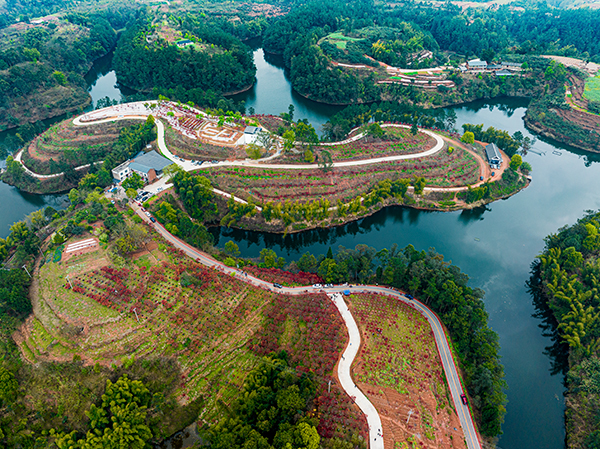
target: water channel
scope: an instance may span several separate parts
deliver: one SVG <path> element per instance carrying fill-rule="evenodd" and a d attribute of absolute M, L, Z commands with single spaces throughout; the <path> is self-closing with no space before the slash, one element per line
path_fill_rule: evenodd
<path fill-rule="evenodd" d="M 389 208 L 356 222 L 332 229 L 309 231 L 284 237 L 276 235 L 219 228 L 214 230 L 219 247 L 229 240 L 237 242 L 244 256 L 256 257 L 266 245 L 290 261 L 307 251 L 317 254 L 325 253 L 329 247 L 353 247 L 358 244 L 365 244 L 381 249 L 396 243 L 402 247 L 411 243 L 419 250 L 433 247 L 470 276 L 472 286 L 486 290 L 485 300 L 491 327 L 499 334 L 502 358 L 506 374 L 508 399 L 506 419 L 499 445 L 502 449 L 527 449 L 531 448 L 560 449 L 564 447 L 564 407 L 562 377 L 550 375 L 551 361 L 544 351 L 552 342 L 542 335 L 539 319 L 531 317 L 535 310 L 525 286 L 532 260 L 543 250 L 543 238 L 562 226 L 573 223 L 588 209 L 600 209 L 600 158 L 565 149 L 554 143 L 538 140 L 533 151 L 523 158 L 533 166 L 533 181 L 527 189 L 512 197 L 472 211 L 446 213 L 421 211 L 400 207 Z M 293 92 L 280 60 L 255 47 L 258 82 L 250 91 L 237 95 L 258 113 L 279 113 L 288 110 L 289 103 L 295 105 L 295 118 L 307 118 L 317 129 L 339 108 L 321 105 L 303 98 Z M 480 123 L 533 137 L 524 127 L 522 118 L 526 109 L 527 101 L 509 99 L 500 101 L 478 102 L 456 108 L 458 129 L 462 123 Z M 10 225 L 32 211 L 61 199 L 56 196 L 40 196 L 24 194 L 0 182 L 0 237 L 6 236 Z M 108 61 L 104 60 L 87 79 L 94 102 L 103 97 L 120 100 L 122 95 Z"/>

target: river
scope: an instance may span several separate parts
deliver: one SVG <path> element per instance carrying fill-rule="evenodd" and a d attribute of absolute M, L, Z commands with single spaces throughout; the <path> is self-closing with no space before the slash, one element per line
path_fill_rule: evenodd
<path fill-rule="evenodd" d="M 213 230 L 221 247 L 230 239 L 238 243 L 243 256 L 256 257 L 266 245 L 290 261 L 307 251 L 318 254 L 341 245 L 348 247 L 365 244 L 381 249 L 396 243 L 402 247 L 412 243 L 419 251 L 433 247 L 469 275 L 473 286 L 486 290 L 485 304 L 490 317 L 490 325 L 499 335 L 502 359 L 506 374 L 508 401 L 506 418 L 499 446 L 504 449 L 564 449 L 564 406 L 562 377 L 550 375 L 551 361 L 544 351 L 552 342 L 542 335 L 539 319 L 533 318 L 534 307 L 525 286 L 532 260 L 543 250 L 543 238 L 562 226 L 572 224 L 588 209 L 600 209 L 600 157 L 565 149 L 555 143 L 537 140 L 533 151 L 523 158 L 533 166 L 533 181 L 529 187 L 512 197 L 472 211 L 456 212 L 425 212 L 402 207 L 388 208 L 362 220 L 332 229 L 309 231 L 284 237 L 276 235 L 219 228 Z M 259 113 L 278 113 L 287 111 L 289 103 L 295 105 L 295 118 L 307 118 L 317 129 L 340 108 L 321 105 L 303 98 L 293 92 L 280 60 L 254 47 L 258 82 L 250 91 L 234 96 Z M 527 102 L 523 100 L 507 99 L 500 101 L 482 101 L 456 108 L 458 129 L 462 123 L 480 123 L 533 137 L 524 127 L 523 120 Z M 8 235 L 8 226 L 28 213 L 53 201 L 56 197 L 27 195 L 0 183 L 0 236 Z M 112 99 L 121 99 L 122 92 L 115 84 L 114 73 L 107 64 L 97 70 L 96 82 L 88 80 L 93 101 L 108 95 Z"/>

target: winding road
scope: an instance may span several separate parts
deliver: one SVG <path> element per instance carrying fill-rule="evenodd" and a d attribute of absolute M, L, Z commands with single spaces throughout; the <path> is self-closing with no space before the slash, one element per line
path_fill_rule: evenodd
<path fill-rule="evenodd" d="M 145 120 L 154 112 L 152 108 L 145 106 L 157 101 L 135 102 L 110 107 L 90 112 L 72 119 L 75 126 L 84 126 L 122 120 Z M 434 155 L 444 148 L 444 142 L 445 138 L 427 129 L 419 129 L 419 131 L 433 138 L 435 142 L 433 148 L 417 153 L 332 163 L 332 167 L 355 167 L 395 161 L 417 159 Z M 202 169 L 227 166 L 246 167 L 268 169 L 286 169 L 297 170 L 316 169 L 320 168 L 318 164 L 279 164 L 267 163 L 279 155 L 279 152 L 271 156 L 257 161 L 248 159 L 231 161 L 207 162 L 202 165 Z M 440 192 L 457 192 L 478 186 L 484 183 L 500 179 L 508 163 L 504 164 L 492 177 L 488 166 L 481 156 L 461 145 L 462 148 L 474 156 L 480 166 L 480 174 L 484 179 L 470 186 L 450 187 L 425 187 L 423 191 Z M 157 133 L 157 143 L 160 151 L 163 155 L 186 171 L 196 170 L 201 167 L 173 154 L 166 145 L 165 138 L 165 127 L 161 120 L 156 119 Z M 24 165 L 21 158 L 23 150 L 15 156 L 15 160 L 21 163 L 27 173 L 36 178 L 44 179 L 56 177 L 63 174 L 41 175 L 33 172 Z M 326 146 L 340 145 L 358 140 L 364 137 L 366 133 L 360 133 L 343 141 L 324 143 L 320 144 Z M 168 181 L 162 179 L 148 190 L 156 194 L 156 189 L 169 187 Z M 388 127 L 411 128 L 407 125 L 395 124 L 382 124 L 381 127 Z M 215 193 L 227 197 L 232 195 L 214 188 Z M 234 201 L 245 204 L 245 200 L 234 196 Z M 89 164 L 74 168 L 79 171 L 90 166 Z M 509 158 L 504 154 L 505 163 Z M 197 112 L 204 113 L 194 109 Z"/>
<path fill-rule="evenodd" d="M 435 313 L 422 303 L 415 299 L 408 299 L 404 293 L 391 288 L 369 285 L 341 286 L 320 290 L 309 287 L 290 287 L 276 288 L 270 283 L 231 267 L 225 265 L 179 239 L 171 234 L 158 222 L 153 223 L 136 204 L 132 203 L 133 210 L 163 237 L 177 248 L 181 249 L 191 258 L 204 265 L 234 276 L 243 281 L 262 288 L 279 293 L 295 295 L 305 294 L 308 289 L 316 293 L 326 291 L 340 312 L 349 331 L 349 343 L 338 365 L 338 377 L 343 388 L 365 414 L 369 427 L 369 449 L 384 449 L 381 419 L 375 408 L 364 394 L 357 388 L 352 379 L 350 368 L 360 345 L 360 331 L 343 298 L 343 292 L 347 290 L 351 293 L 378 293 L 390 296 L 405 303 L 419 311 L 427 320 L 431 326 L 455 408 L 461 423 L 468 449 L 481 449 L 479 438 L 468 406 L 462 404 L 460 396 L 464 391 L 462 387 L 448 339 L 441 322 Z"/>

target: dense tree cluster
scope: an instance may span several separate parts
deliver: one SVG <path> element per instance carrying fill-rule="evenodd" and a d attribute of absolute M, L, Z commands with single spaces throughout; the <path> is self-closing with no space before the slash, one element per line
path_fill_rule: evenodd
<path fill-rule="evenodd" d="M 19 125 L 19 120 L 14 117 L 12 110 L 15 100 L 58 86 L 72 88 L 85 89 L 85 83 L 81 75 L 87 72 L 92 61 L 107 53 L 116 44 L 116 34 L 108 20 L 101 15 L 66 14 L 58 26 L 52 22 L 46 26 L 42 25 L 31 28 L 25 32 L 13 43 L 0 50 L 0 124 L 4 123 L 9 126 Z M 60 30 L 71 27 L 69 33 Z M 47 105 L 50 109 L 58 105 Z"/>
<path fill-rule="evenodd" d="M 516 154 L 521 146 L 521 143 L 506 131 L 496 129 L 491 126 L 484 130 L 483 129 L 483 124 L 476 125 L 470 124 L 463 124 L 462 126 L 464 133 L 472 133 L 475 140 L 487 143 L 494 143 L 510 157 Z"/>
<path fill-rule="evenodd" d="M 203 433 L 211 448 L 220 449 L 242 448 L 281 449 L 297 448 L 302 449 L 318 449 L 320 445 L 320 437 L 317 431 L 318 419 L 309 412 L 309 406 L 314 398 L 316 389 L 310 375 L 298 373 L 290 366 L 285 352 L 263 357 L 259 366 L 250 373 L 238 398 L 227 411 L 229 416 L 213 426 L 207 426 Z"/>
<path fill-rule="evenodd" d="M 457 118 L 454 110 L 438 109 L 429 110 L 403 102 L 382 102 L 369 105 L 351 105 L 334 115 L 323 127 L 325 138 L 334 141 L 342 139 L 353 129 L 373 121 L 378 122 L 398 122 L 408 124 L 416 124 L 422 127 L 453 130 Z"/>
<path fill-rule="evenodd" d="M 159 39 L 150 44 L 146 37 L 152 33 L 152 26 L 148 23 L 140 22 L 128 29 L 120 39 L 113 61 L 119 81 L 126 86 L 139 90 L 148 91 L 155 87 L 159 89 L 173 89 L 179 86 L 185 90 L 195 89 L 212 90 L 220 93 L 236 91 L 248 87 L 254 82 L 255 68 L 250 49 L 234 37 L 213 26 L 207 25 L 188 17 L 184 23 L 184 29 L 189 31 L 208 48 L 197 49 L 194 45 L 181 49 L 175 45 Z"/>
<path fill-rule="evenodd" d="M 574 225 L 559 229 L 558 233 L 547 236 L 545 240 L 546 245 L 543 254 L 534 262 L 530 284 L 534 298 L 539 308 L 548 310 L 553 319 L 550 321 L 562 344 L 557 350 L 568 356 L 569 371 L 566 378 L 569 391 L 567 404 L 567 444 L 572 447 L 582 447 L 588 449 L 600 448 L 600 434 L 597 430 L 600 412 L 600 296 L 598 292 L 600 285 L 600 212 L 589 212 Z"/>

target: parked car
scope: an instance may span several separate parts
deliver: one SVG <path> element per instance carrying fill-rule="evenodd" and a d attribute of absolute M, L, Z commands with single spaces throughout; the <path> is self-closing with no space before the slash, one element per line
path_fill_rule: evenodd
<path fill-rule="evenodd" d="M 315 285 L 314 283 L 312 287 L 315 288 L 323 288 L 323 286 L 321 284 L 317 283 Z"/>
<path fill-rule="evenodd" d="M 483 176 L 480 176 L 480 180 L 483 181 L 484 177 L 483 179 Z"/>
<path fill-rule="evenodd" d="M 468 405 L 468 401 L 466 396 L 463 392 L 460 396 L 461 400 L 464 405 Z"/>
<path fill-rule="evenodd" d="M 414 298 L 413 296 L 409 294 L 405 294 L 405 297 L 409 299 L 409 300 L 413 300 Z"/>
<path fill-rule="evenodd" d="M 150 218 L 151 218 L 151 214 L 147 211 L 145 211 L 145 214 Z"/>
<path fill-rule="evenodd" d="M 156 221 L 157 220 L 153 217 L 150 217 L 151 222 L 155 223 Z"/>
<path fill-rule="evenodd" d="M 280 284 L 276 283 L 275 284 L 274 282 L 273 287 L 281 289 L 282 288 L 284 287 Z"/>
<path fill-rule="evenodd" d="M 327 283 L 329 284 L 324 284 L 324 288 L 333 288 L 333 284 Z"/>

